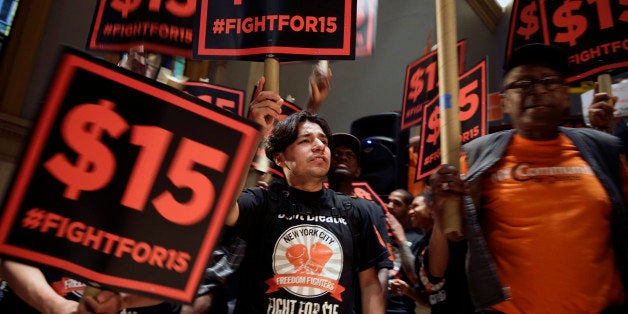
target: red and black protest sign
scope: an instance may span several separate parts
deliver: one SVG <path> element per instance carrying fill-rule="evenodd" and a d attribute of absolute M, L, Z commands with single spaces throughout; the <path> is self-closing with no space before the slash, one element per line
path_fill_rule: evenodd
<path fill-rule="evenodd" d="M 438 74 L 438 59 L 437 55 L 438 51 L 434 50 L 423 56 L 406 67 L 406 74 L 402 107 L 402 116 L 401 129 L 403 130 L 422 123 L 423 107 L 427 104 L 434 101 L 439 95 Z M 458 49 L 459 73 L 464 73 L 466 49 L 466 40 L 460 40 L 457 45 Z"/>
<path fill-rule="evenodd" d="M 125 51 L 133 47 L 142 46 L 148 51 L 180 56 L 191 57 L 192 53 L 193 30 L 196 13 L 196 0 L 177 1 L 173 0 L 99 0 L 95 11 L 88 42 L 88 49 L 96 50 Z"/>
<path fill-rule="evenodd" d="M 486 66 L 487 62 L 486 59 L 480 62 L 464 74 L 459 77 L 459 117 L 461 125 L 461 144 L 466 143 L 473 139 L 487 134 L 487 71 Z M 419 159 L 415 181 L 418 181 L 428 176 L 441 164 L 440 131 L 440 118 L 439 114 L 440 110 L 438 98 L 437 97 L 423 107 L 423 116 L 421 129 L 419 155 Z"/>
<path fill-rule="evenodd" d="M 228 111 L 240 116 L 243 116 L 244 104 L 244 92 L 245 91 L 208 83 L 196 81 L 188 81 L 183 84 L 185 93 L 187 92 L 205 101 L 210 104 Z"/>
<path fill-rule="evenodd" d="M 189 302 L 194 297 L 213 247 L 218 238 L 226 215 L 239 191 L 240 180 L 247 170 L 259 136 L 259 126 L 247 120 L 207 105 L 197 98 L 170 87 L 76 51 L 67 48 L 61 57 L 43 107 L 15 177 L 0 218 L 0 254 L 13 258 L 51 266 L 68 271 L 83 279 L 118 289 L 137 291 L 166 298 Z"/>
<path fill-rule="evenodd" d="M 379 196 L 370 186 L 367 182 L 352 182 L 353 194 L 358 197 L 368 200 L 382 207 L 387 212 L 387 206 Z M 325 188 L 329 188 L 329 183 L 325 181 L 324 186 Z"/>
<path fill-rule="evenodd" d="M 372 55 L 375 44 L 378 0 L 357 0 L 356 21 L 356 40 L 355 38 L 356 54 L 357 57 L 368 56 Z"/>
<path fill-rule="evenodd" d="M 236 59 L 258 61 L 264 60 L 268 55 L 272 55 L 282 61 L 288 61 L 314 59 L 355 59 L 355 26 L 356 0 L 340 0 L 297 1 L 281 0 L 255 1 L 249 0 L 219 1 L 199 0 L 199 13 L 197 19 L 193 53 L 196 59 Z"/>
<path fill-rule="evenodd" d="M 358 197 L 368 200 L 375 203 L 379 205 L 386 211 L 388 210 L 386 204 L 379 196 L 370 186 L 367 182 L 353 182 L 352 185 L 354 194 Z"/>
<path fill-rule="evenodd" d="M 564 49 L 568 53 L 570 67 L 566 82 L 573 82 L 588 79 L 599 73 L 628 67 L 628 1 L 619 1 L 611 0 L 567 1 L 515 0 L 512 11 L 506 55 L 508 58 L 514 49 L 527 43 L 544 43 L 558 46 Z"/>

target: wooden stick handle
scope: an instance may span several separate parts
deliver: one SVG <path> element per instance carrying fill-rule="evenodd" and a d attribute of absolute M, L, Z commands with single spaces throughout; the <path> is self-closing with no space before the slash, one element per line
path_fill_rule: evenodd
<path fill-rule="evenodd" d="M 80 300 L 79 303 L 84 305 L 86 303 L 85 302 L 84 298 L 90 296 L 94 296 L 98 294 L 101 290 L 101 289 L 89 284 L 87 284 L 84 290 Z"/>
<path fill-rule="evenodd" d="M 459 91 L 458 78 L 458 56 L 456 44 L 457 38 L 456 27 L 455 0 L 436 0 L 437 33 L 438 43 L 438 69 L 440 102 L 441 162 L 459 167 L 460 149 L 460 128 L 458 95 Z M 444 208 L 444 232 L 451 241 L 460 241 L 463 237 L 459 202 L 446 202 Z"/>
<path fill-rule="evenodd" d="M 279 91 L 279 60 L 272 56 L 268 56 L 264 62 L 264 74 L 266 81 L 264 87 L 264 91 L 272 91 L 278 93 Z"/>
<path fill-rule="evenodd" d="M 597 78 L 598 84 L 598 88 L 599 92 L 606 92 L 610 98 L 611 96 L 612 98 L 612 78 L 610 74 L 599 74 Z"/>

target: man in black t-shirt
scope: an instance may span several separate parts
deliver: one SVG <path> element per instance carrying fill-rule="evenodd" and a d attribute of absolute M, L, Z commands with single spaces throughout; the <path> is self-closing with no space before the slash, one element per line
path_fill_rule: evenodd
<path fill-rule="evenodd" d="M 384 299 L 375 268 L 376 261 L 389 253 L 368 214 L 368 202 L 354 199 L 323 187 L 323 182 L 329 170 L 331 156 L 328 144 L 332 136 L 327 122 L 318 116 L 304 111 L 289 116 L 274 127 L 265 145 L 267 157 L 283 169 L 287 186 L 273 186 L 269 189 L 257 188 L 245 189 L 225 221 L 227 225 L 235 226 L 241 236 L 247 243 L 247 251 L 240 267 L 242 281 L 239 288 L 235 313 L 347 313 L 353 309 L 354 286 L 360 284 L 364 313 L 384 313 Z M 280 112 L 281 99 L 277 94 L 269 91 L 262 92 L 262 80 L 250 109 L 257 122 L 268 130 Z"/>

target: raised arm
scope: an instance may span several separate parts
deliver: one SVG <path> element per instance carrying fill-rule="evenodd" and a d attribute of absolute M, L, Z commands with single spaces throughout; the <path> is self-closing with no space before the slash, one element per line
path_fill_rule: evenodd
<path fill-rule="evenodd" d="M 283 103 L 283 99 L 276 93 L 271 91 L 262 91 L 265 83 L 265 78 L 261 77 L 259 81 L 252 101 L 249 106 L 248 118 L 256 122 L 262 126 L 262 130 L 263 138 L 267 137 L 276 121 L 281 113 L 281 107 Z M 229 226 L 234 226 L 239 216 L 239 208 L 236 202 L 226 217 L 225 224 Z M 243 187 L 247 179 L 245 175 L 240 185 L 240 191 Z"/>
<path fill-rule="evenodd" d="M 317 113 L 321 105 L 327 98 L 331 89 L 331 79 L 332 75 L 331 71 L 326 64 L 327 60 L 321 60 L 314 66 L 311 74 L 308 79 L 309 85 L 309 98 L 304 109 L 311 113 Z M 320 65 L 324 64 L 324 66 Z"/>
<path fill-rule="evenodd" d="M 621 120 L 615 115 L 614 105 L 618 100 L 617 96 L 610 97 L 607 92 L 599 92 L 599 86 L 596 81 L 594 91 L 594 96 L 588 110 L 590 123 L 592 128 L 597 129 L 612 134 L 616 123 Z"/>
<path fill-rule="evenodd" d="M 412 284 L 416 284 L 418 281 L 415 270 L 415 257 L 411 249 L 404 231 L 403 227 L 395 217 L 390 213 L 386 213 L 386 220 L 392 231 L 393 236 L 393 240 L 396 242 L 399 249 L 399 256 L 397 256 L 401 261 L 401 266 L 405 273 L 411 281 Z"/>

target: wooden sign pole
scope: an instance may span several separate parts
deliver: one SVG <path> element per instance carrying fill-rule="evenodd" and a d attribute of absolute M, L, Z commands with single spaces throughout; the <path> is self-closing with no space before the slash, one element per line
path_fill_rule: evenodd
<path fill-rule="evenodd" d="M 264 74 L 266 81 L 265 80 L 264 91 L 272 91 L 278 94 L 279 90 L 279 60 L 272 55 L 270 55 L 265 58 L 264 65 Z"/>
<path fill-rule="evenodd" d="M 460 149 L 460 129 L 458 96 L 459 92 L 458 77 L 458 58 L 456 44 L 457 39 L 456 24 L 455 0 L 436 0 L 437 37 L 438 41 L 438 64 L 439 84 L 440 106 L 441 162 L 459 167 Z M 444 232 L 451 241 L 460 241 L 463 237 L 459 203 L 454 201 L 445 203 L 444 212 Z"/>

